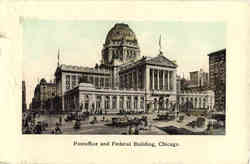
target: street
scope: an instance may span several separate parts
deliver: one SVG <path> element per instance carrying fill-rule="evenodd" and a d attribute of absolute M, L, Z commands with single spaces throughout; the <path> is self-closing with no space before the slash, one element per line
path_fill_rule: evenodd
<path fill-rule="evenodd" d="M 112 126 L 112 118 L 117 117 L 125 117 L 118 115 L 101 115 L 89 116 L 89 119 L 80 122 L 81 124 L 79 129 L 73 128 L 76 120 L 69 121 L 65 121 L 66 115 L 49 115 L 44 114 L 35 118 L 36 122 L 45 122 L 49 125 L 42 132 L 42 134 L 50 134 L 54 131 L 57 126 L 56 124 L 59 123 L 59 117 L 61 116 L 62 120 L 61 124 L 59 127 L 63 134 L 84 134 L 89 135 L 96 134 L 109 135 L 113 134 L 120 135 L 124 134 L 124 135 L 128 134 L 129 127 L 127 126 L 120 127 Z M 140 128 L 139 133 L 141 135 L 162 135 L 185 134 L 205 134 L 222 135 L 226 132 L 224 128 L 220 128 L 215 130 L 211 133 L 207 131 L 208 123 L 208 119 L 205 119 L 204 126 L 200 127 L 192 127 L 187 125 L 196 120 L 197 120 L 197 116 L 185 116 L 182 121 L 178 121 L 178 118 L 171 120 L 156 120 L 157 114 L 142 114 L 138 115 L 129 115 L 128 117 L 129 119 L 140 118 L 143 116 L 147 116 L 148 122 L 148 126 L 146 127 Z M 89 123 L 96 117 L 96 123 Z M 174 132 L 173 130 L 174 127 Z M 211 132 L 211 128 L 210 131 Z"/>

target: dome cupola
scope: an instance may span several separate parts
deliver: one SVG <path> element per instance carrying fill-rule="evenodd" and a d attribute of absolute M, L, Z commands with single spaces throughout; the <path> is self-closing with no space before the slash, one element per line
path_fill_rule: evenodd
<path fill-rule="evenodd" d="M 137 39 L 135 34 L 129 26 L 128 24 L 121 23 L 117 23 L 111 28 L 106 37 L 105 42 L 103 46 L 102 53 L 102 64 L 109 65 L 115 65 L 124 64 L 138 59 L 140 55 L 140 51 Z"/>

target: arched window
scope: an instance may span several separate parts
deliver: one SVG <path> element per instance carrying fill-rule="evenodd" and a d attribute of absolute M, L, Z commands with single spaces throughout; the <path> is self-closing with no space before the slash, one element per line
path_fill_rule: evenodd
<path fill-rule="evenodd" d="M 113 96 L 112 101 L 112 109 L 116 109 L 117 107 L 117 97 L 115 96 Z"/>

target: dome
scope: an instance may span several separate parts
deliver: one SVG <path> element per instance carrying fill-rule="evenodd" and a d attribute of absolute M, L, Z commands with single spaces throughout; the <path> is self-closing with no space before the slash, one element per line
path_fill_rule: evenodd
<path fill-rule="evenodd" d="M 105 43 L 106 45 L 108 44 L 112 41 L 123 41 L 135 43 L 137 44 L 137 41 L 135 33 L 134 33 L 128 25 L 129 24 L 120 23 L 118 23 L 114 25 L 108 33 L 106 37 Z"/>

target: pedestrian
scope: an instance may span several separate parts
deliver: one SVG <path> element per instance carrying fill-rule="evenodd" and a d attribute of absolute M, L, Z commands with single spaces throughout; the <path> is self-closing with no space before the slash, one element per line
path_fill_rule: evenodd
<path fill-rule="evenodd" d="M 133 134 L 132 133 L 132 129 L 131 125 L 129 125 L 128 132 L 129 135 Z"/>
<path fill-rule="evenodd" d="M 137 125 L 135 128 L 134 134 L 137 135 L 139 134 L 139 129 Z"/>
<path fill-rule="evenodd" d="M 62 134 L 62 130 L 60 129 L 58 125 L 56 125 L 55 132 L 55 134 Z"/>

